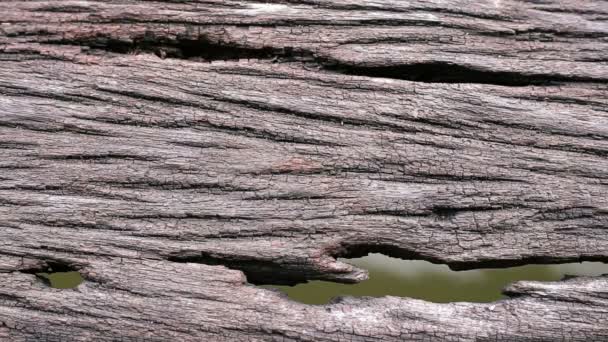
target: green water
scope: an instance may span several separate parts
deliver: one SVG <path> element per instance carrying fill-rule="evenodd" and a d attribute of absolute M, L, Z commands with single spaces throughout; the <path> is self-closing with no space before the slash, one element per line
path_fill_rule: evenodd
<path fill-rule="evenodd" d="M 400 260 L 379 254 L 371 254 L 362 258 L 341 260 L 369 271 L 369 279 L 357 284 L 344 284 L 322 281 L 313 281 L 292 287 L 286 286 L 263 286 L 267 288 L 277 288 L 284 292 L 293 300 L 308 304 L 326 304 L 335 296 L 368 296 L 379 297 L 387 295 L 416 298 L 439 303 L 460 301 L 477 302 L 489 302 L 504 298 L 500 291 L 510 283 L 520 280 L 554 281 L 562 279 L 566 275 L 600 275 L 608 272 L 608 264 L 588 262 L 556 265 L 531 265 L 500 269 L 488 269 L 464 271 L 452 271 L 445 265 L 438 265 L 423 261 Z"/>
<path fill-rule="evenodd" d="M 38 277 L 46 279 L 51 287 L 61 289 L 65 289 L 74 288 L 81 284 L 84 280 L 79 272 L 73 272 L 66 272 L 44 273 L 38 273 L 36 274 Z"/>
<path fill-rule="evenodd" d="M 392 258 L 379 254 L 371 254 L 365 257 L 353 259 L 340 259 L 343 261 L 368 270 L 370 279 L 357 284 L 344 284 L 322 281 L 313 281 L 295 286 L 262 286 L 266 288 L 277 288 L 286 293 L 291 299 L 308 304 L 326 304 L 335 296 L 366 296 L 379 297 L 387 295 L 416 298 L 439 303 L 460 301 L 477 302 L 489 302 L 504 298 L 500 291 L 511 283 L 520 280 L 554 281 L 562 279 L 566 275 L 586 275 L 595 276 L 608 273 L 608 264 L 587 262 L 556 265 L 531 265 L 500 269 L 488 269 L 464 271 L 452 271 L 445 265 L 438 265 L 423 261 L 415 261 Z M 79 272 L 38 273 L 37 276 L 46 280 L 51 287 L 61 289 L 75 288 L 82 283 L 83 279 Z"/>

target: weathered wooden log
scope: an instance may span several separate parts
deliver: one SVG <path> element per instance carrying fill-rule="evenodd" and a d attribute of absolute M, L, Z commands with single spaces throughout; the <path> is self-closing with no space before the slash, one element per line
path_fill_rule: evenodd
<path fill-rule="evenodd" d="M 353 282 L 364 280 L 367 272 L 335 259 L 374 252 L 447 264 L 456 269 L 581 261 L 608 261 L 608 3 L 604 1 L 407 1 L 293 0 L 266 2 L 218 0 L 201 1 L 60 1 L 0 1 L 0 340 L 13 341 L 203 341 L 281 340 L 286 341 L 432 341 L 608 341 L 608 277 L 580 277 L 551 283 L 517 282 L 504 291 L 511 298 L 492 303 L 432 303 L 406 298 L 341 298 L 326 306 L 307 306 L 251 284 L 293 284 L 313 279 Z M 80 271 L 86 281 L 75 290 L 51 289 L 32 274 L 50 267 Z"/>

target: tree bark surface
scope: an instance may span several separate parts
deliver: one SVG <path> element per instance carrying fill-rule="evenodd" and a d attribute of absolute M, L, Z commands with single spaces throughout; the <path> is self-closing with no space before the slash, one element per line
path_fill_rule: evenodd
<path fill-rule="evenodd" d="M 512 1 L 292 0 L 259 2 L 222 0 L 164 1 L 3 1 L 0 7 L 0 341 L 608 341 L 608 276 L 568 278 L 557 282 L 517 282 L 504 289 L 509 298 L 492 303 L 433 303 L 407 298 L 339 298 L 327 305 L 312 306 L 293 302 L 283 294 L 251 284 L 291 284 L 316 279 L 355 283 L 366 279 L 368 273 L 336 259 L 371 252 L 448 264 L 453 269 L 608 260 L 608 1 Z M 50 288 L 33 274 L 49 268 L 80 271 L 86 282 L 69 291 Z"/>

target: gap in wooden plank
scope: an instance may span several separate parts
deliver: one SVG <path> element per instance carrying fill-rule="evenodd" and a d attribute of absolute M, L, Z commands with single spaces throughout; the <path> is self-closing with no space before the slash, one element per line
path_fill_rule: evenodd
<path fill-rule="evenodd" d="M 307 304 L 327 304 L 333 301 L 339 301 L 340 296 L 368 296 L 375 297 L 392 296 L 409 297 L 439 303 L 467 301 L 468 302 L 489 302 L 509 298 L 501 291 L 508 285 L 514 282 L 523 280 L 536 281 L 558 281 L 568 276 L 598 276 L 608 272 L 608 264 L 597 262 L 558 264 L 539 264 L 497 269 L 479 269 L 464 271 L 453 271 L 446 265 L 440 265 L 421 260 L 403 260 L 376 253 L 372 253 L 365 257 L 340 260 L 369 271 L 369 279 L 356 284 L 343 284 L 325 281 L 312 281 L 294 286 L 280 286 L 266 285 L 262 288 L 275 288 L 287 294 L 292 300 Z"/>
<path fill-rule="evenodd" d="M 33 274 L 45 284 L 51 287 L 59 289 L 68 289 L 75 288 L 79 285 L 84 282 L 84 279 L 76 266 L 59 260 L 45 260 L 40 262 L 39 266 L 19 271 L 23 273 Z"/>
<path fill-rule="evenodd" d="M 289 46 L 277 47 L 254 47 L 216 41 L 206 36 L 169 38 L 157 36 L 154 32 L 150 31 L 145 34 L 128 40 L 123 40 L 104 35 L 90 36 L 69 40 L 55 40 L 45 42 L 51 44 L 80 45 L 85 53 L 94 54 L 105 52 L 124 54 L 152 53 L 162 59 L 170 58 L 204 62 L 256 59 L 270 61 L 276 63 L 301 63 L 310 68 L 346 75 L 394 79 L 426 83 L 487 84 L 514 87 L 537 86 L 558 86 L 563 83 L 574 82 L 600 83 L 608 81 L 608 78 L 570 77 L 552 74 L 539 74 L 492 70 L 439 61 L 415 62 L 401 64 L 359 65 L 317 56 L 314 52 Z"/>

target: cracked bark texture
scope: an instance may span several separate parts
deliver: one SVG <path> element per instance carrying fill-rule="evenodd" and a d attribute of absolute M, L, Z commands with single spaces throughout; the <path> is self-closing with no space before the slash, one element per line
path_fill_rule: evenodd
<path fill-rule="evenodd" d="M 366 279 L 366 272 L 336 260 L 338 256 L 359 256 L 370 251 L 449 264 L 453 269 L 544 263 L 608 260 L 608 1 L 360 1 L 338 0 L 232 1 L 1 1 L 0 11 L 0 341 L 241 341 L 245 340 L 310 341 L 608 341 L 608 277 L 581 277 L 550 283 L 520 281 L 504 289 L 510 298 L 493 303 L 436 304 L 407 298 L 342 298 L 322 307 L 294 303 L 281 294 L 249 284 L 291 284 L 313 279 L 354 282 Z M 52 265 L 79 270 L 87 280 L 75 290 L 50 289 L 31 273 Z"/>

